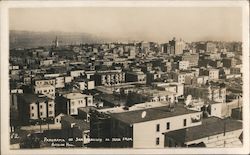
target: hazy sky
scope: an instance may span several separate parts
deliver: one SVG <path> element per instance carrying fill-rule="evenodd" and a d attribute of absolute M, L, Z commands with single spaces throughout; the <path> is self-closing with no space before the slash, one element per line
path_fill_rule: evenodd
<path fill-rule="evenodd" d="M 135 40 L 155 41 L 166 42 L 174 37 L 181 38 L 188 41 L 209 40 L 241 41 L 242 33 L 242 15 L 241 8 L 223 7 L 225 8 L 204 7 L 166 8 L 106 8 L 91 7 L 87 8 L 40 8 L 10 9 L 10 30 L 48 31 L 84 32 L 97 35 L 97 36 L 117 38 L 127 38 Z"/>

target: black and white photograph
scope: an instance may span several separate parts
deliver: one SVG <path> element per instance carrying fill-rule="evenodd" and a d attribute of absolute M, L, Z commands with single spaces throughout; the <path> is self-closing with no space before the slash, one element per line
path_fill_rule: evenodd
<path fill-rule="evenodd" d="M 6 137 L 1 139 L 2 150 L 9 150 L 14 154 L 21 150 L 28 151 L 44 151 L 62 153 L 76 150 L 81 154 L 86 150 L 96 150 L 103 154 L 106 150 L 143 150 L 146 154 L 148 149 L 171 151 L 179 151 L 200 149 L 200 153 L 205 153 L 202 149 L 216 150 L 228 154 L 227 149 L 249 150 L 249 69 L 249 29 L 248 13 L 249 1 L 235 1 L 230 5 L 213 1 L 206 3 L 176 1 L 176 5 L 160 1 L 152 2 L 112 2 L 106 3 L 100 2 L 95 5 L 88 1 L 78 6 L 73 3 L 73 7 L 64 5 L 59 2 L 50 5 L 48 1 L 34 7 L 20 3 L 16 6 L 12 3 L 6 3 L 5 7 L 7 24 L 2 24 L 1 76 L 1 136 Z"/>

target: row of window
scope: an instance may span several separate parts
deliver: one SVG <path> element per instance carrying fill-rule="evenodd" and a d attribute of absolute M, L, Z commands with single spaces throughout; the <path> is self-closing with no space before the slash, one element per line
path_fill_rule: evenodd
<path fill-rule="evenodd" d="M 170 128 L 170 122 L 167 122 L 166 125 L 166 130 L 169 130 Z M 159 132 L 160 130 L 160 124 L 157 124 L 156 127 L 156 132 Z M 183 122 L 183 123 L 184 128 L 187 124 L 187 119 L 184 119 Z"/>
<path fill-rule="evenodd" d="M 53 113 L 53 111 L 49 111 L 49 115 L 52 115 Z M 43 116 L 44 113 L 42 112 L 40 112 L 40 116 Z M 34 117 L 34 113 L 31 113 L 31 117 Z"/>
<path fill-rule="evenodd" d="M 40 109 L 44 108 L 43 107 L 43 105 L 40 105 Z M 49 107 L 52 107 L 52 104 L 50 102 Z M 34 106 L 31 106 L 32 111 L 34 108 Z"/>
<path fill-rule="evenodd" d="M 43 93 L 47 93 L 48 91 L 48 93 L 52 92 L 53 94 L 54 90 L 52 89 L 47 90 L 49 91 L 45 90 L 37 90 L 37 93 L 41 93 L 42 94 Z"/>
<path fill-rule="evenodd" d="M 40 84 L 54 84 L 54 81 L 37 81 L 36 83 L 37 85 Z"/>
<path fill-rule="evenodd" d="M 73 100 L 72 102 L 71 100 L 71 104 L 73 107 L 75 102 Z M 79 104 L 84 102 L 82 101 L 84 100 L 79 100 L 78 102 Z"/>

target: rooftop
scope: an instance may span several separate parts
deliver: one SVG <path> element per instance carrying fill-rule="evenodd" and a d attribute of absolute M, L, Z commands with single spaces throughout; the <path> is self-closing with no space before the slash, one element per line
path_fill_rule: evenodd
<path fill-rule="evenodd" d="M 68 99 L 77 99 L 86 98 L 84 97 L 89 96 L 84 94 L 78 93 L 67 93 L 69 94 L 65 94 L 62 96 Z"/>
<path fill-rule="evenodd" d="M 81 107 L 77 109 L 80 111 L 82 111 L 88 113 L 92 110 L 95 110 L 96 108 L 97 107 L 89 106 L 87 107 Z"/>
<path fill-rule="evenodd" d="M 230 119 L 223 119 L 225 120 L 215 117 L 211 117 L 209 118 L 203 119 L 202 124 L 197 126 L 191 127 L 184 129 L 177 130 L 165 133 L 166 136 L 171 137 L 181 142 L 187 142 L 203 138 L 219 134 L 224 133 L 224 131 L 228 132 L 240 129 L 242 129 L 242 122 L 236 120 Z"/>
<path fill-rule="evenodd" d="M 81 130 L 89 130 L 90 128 L 90 124 L 87 122 L 83 120 L 74 118 L 73 116 L 65 115 L 66 116 L 62 116 L 62 120 L 63 120 L 70 123 L 75 123 L 74 127 L 77 127 Z"/>
<path fill-rule="evenodd" d="M 130 111 L 118 113 L 111 113 L 110 115 L 116 119 L 117 119 L 128 124 L 132 124 L 144 122 L 161 119 L 171 117 L 188 114 L 195 113 L 201 113 L 196 111 L 186 109 L 183 105 L 177 104 L 174 109 L 175 110 L 171 111 L 169 110 L 169 106 L 162 106 L 151 108 L 147 108 L 139 110 Z M 143 111 L 146 114 L 144 118 L 142 116 Z"/>
<path fill-rule="evenodd" d="M 50 100 L 53 100 L 45 96 L 40 96 L 36 94 L 20 94 L 19 96 L 27 103 L 31 103 L 42 102 Z"/>

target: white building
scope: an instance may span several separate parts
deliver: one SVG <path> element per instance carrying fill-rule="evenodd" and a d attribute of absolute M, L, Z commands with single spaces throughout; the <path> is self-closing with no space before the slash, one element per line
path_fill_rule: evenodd
<path fill-rule="evenodd" d="M 76 81 L 76 82 L 78 85 L 81 91 L 82 90 L 91 90 L 95 88 L 95 81 L 87 80 L 78 80 L 80 81 Z"/>
<path fill-rule="evenodd" d="M 51 98 L 54 98 L 55 96 L 55 87 L 51 85 L 43 85 L 41 86 L 34 86 L 33 88 L 33 92 L 36 94 L 43 94 Z"/>
<path fill-rule="evenodd" d="M 94 106 L 93 100 L 93 96 L 89 95 L 87 95 L 79 93 L 69 93 L 64 95 L 63 96 L 63 101 L 62 101 L 64 105 L 65 107 L 66 105 L 66 108 L 67 112 L 65 112 L 69 115 L 78 115 L 78 108 L 83 107 L 90 106 Z"/>
<path fill-rule="evenodd" d="M 146 148 L 164 148 L 164 142 L 165 140 L 164 133 L 180 129 L 201 125 L 200 116 L 201 118 L 201 112 L 186 109 L 183 105 L 177 104 L 174 108 L 158 102 L 148 102 L 146 103 L 138 104 L 127 109 L 121 108 L 113 108 L 109 109 L 99 110 L 97 111 L 104 113 L 111 116 L 113 124 L 111 123 L 113 133 L 110 135 L 119 133 L 120 137 L 127 137 L 132 139 L 129 145 L 125 144 L 120 144 L 119 148 L 120 147 Z M 127 134 L 123 136 L 121 133 Z"/>
<path fill-rule="evenodd" d="M 81 76 L 82 74 L 83 76 L 85 71 L 83 70 L 73 70 L 75 71 L 70 71 L 70 75 L 72 78 Z"/>
<path fill-rule="evenodd" d="M 40 66 L 48 66 L 53 64 L 53 60 L 41 60 L 40 62 Z"/>
<path fill-rule="evenodd" d="M 209 80 L 218 80 L 219 78 L 219 69 L 209 69 L 209 73 L 208 77 L 209 75 Z"/>
<path fill-rule="evenodd" d="M 189 61 L 179 61 L 179 70 L 187 70 L 189 66 Z"/>

